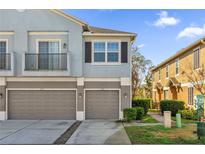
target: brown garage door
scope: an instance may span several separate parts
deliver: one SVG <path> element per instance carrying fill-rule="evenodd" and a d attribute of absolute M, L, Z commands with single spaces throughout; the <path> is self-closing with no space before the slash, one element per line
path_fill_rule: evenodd
<path fill-rule="evenodd" d="M 8 92 L 8 118 L 11 119 L 54 119 L 52 120 L 59 119 L 76 119 L 76 95 L 75 91 L 53 90 L 22 90 L 12 90 Z"/>
<path fill-rule="evenodd" d="M 119 91 L 111 90 L 103 90 L 105 91 L 99 90 L 88 90 L 86 91 L 85 102 L 85 113 L 86 119 L 119 119 Z"/>

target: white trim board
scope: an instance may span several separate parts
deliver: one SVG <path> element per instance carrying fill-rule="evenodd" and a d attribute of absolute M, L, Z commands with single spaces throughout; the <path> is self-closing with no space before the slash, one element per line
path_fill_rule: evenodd
<path fill-rule="evenodd" d="M 0 35 L 14 35 L 16 33 L 12 32 L 0 32 Z"/>
<path fill-rule="evenodd" d="M 34 31 L 32 32 L 27 33 L 30 35 L 68 35 L 68 32 L 56 32 L 58 31 L 54 32 L 45 32 L 47 31 L 43 32 Z"/>
<path fill-rule="evenodd" d="M 40 90 L 38 91 L 43 90 L 48 91 L 48 90 L 52 91 L 52 90 L 67 91 L 75 91 L 76 95 L 76 120 L 78 120 L 77 117 L 78 116 L 77 113 L 78 105 L 78 101 L 77 96 L 78 98 L 77 92 L 78 94 L 77 89 L 78 88 L 6 88 L 6 107 L 5 116 L 5 120 L 8 120 L 8 92 L 12 90 L 31 90 L 29 91 L 36 90 Z"/>
<path fill-rule="evenodd" d="M 83 105 L 84 111 L 83 109 L 84 113 L 84 118 L 86 121 L 86 114 L 85 107 L 86 103 L 85 105 L 86 95 L 86 91 L 98 91 L 96 90 L 101 91 L 101 90 L 104 91 L 105 90 L 110 91 L 108 90 L 113 91 L 119 91 L 119 112 L 118 110 L 119 114 L 119 119 L 123 118 L 120 116 L 122 116 L 121 111 L 121 89 L 119 88 L 85 88 L 84 91 Z"/>

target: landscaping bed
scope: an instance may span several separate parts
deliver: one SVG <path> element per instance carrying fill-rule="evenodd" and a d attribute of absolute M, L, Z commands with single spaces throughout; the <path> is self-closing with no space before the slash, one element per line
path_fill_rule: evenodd
<path fill-rule="evenodd" d="M 125 127 L 125 129 L 129 137 L 132 144 L 205 144 L 205 138 L 198 140 L 196 132 L 196 125 L 192 124 L 194 125 L 188 125 L 181 128 L 163 128 L 165 127 L 161 125 L 151 126 L 129 126 Z"/>

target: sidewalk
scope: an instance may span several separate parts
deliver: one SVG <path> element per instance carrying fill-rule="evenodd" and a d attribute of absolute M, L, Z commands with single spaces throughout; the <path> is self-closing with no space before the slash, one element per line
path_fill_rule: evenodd
<path fill-rule="evenodd" d="M 161 123 L 164 123 L 164 118 L 160 113 L 152 112 L 148 112 L 147 114 L 154 118 Z"/>

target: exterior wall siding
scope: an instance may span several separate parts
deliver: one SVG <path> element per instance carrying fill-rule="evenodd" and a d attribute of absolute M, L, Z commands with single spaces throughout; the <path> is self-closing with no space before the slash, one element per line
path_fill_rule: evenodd
<path fill-rule="evenodd" d="M 159 82 L 165 88 L 169 88 L 168 93 L 168 99 L 174 99 L 172 90 L 167 84 L 169 81 L 171 77 L 175 77 L 181 84 L 182 86 L 176 91 L 177 99 L 179 100 L 183 100 L 187 105 L 188 103 L 188 88 L 187 83 L 191 82 L 188 79 L 182 72 L 190 73 L 193 69 L 193 59 L 194 59 L 193 55 L 193 50 L 199 47 L 200 47 L 200 66 L 205 65 L 205 61 L 203 60 L 205 57 L 205 45 L 201 44 L 197 45 L 196 45 L 190 49 L 185 52 L 185 53 L 172 60 L 171 60 L 153 71 L 153 75 L 154 79 L 153 84 L 153 91 L 156 90 L 155 84 Z M 176 69 L 176 65 L 175 63 L 177 58 L 179 59 L 179 73 L 177 76 L 175 69 Z M 169 66 L 169 78 L 166 78 L 166 67 L 167 63 Z M 157 89 L 156 96 L 156 101 L 159 102 L 160 100 L 160 94 L 158 90 Z M 165 99 L 164 98 L 164 92 L 162 89 L 161 94 L 161 100 Z M 158 73 L 159 70 L 161 70 L 161 80 L 159 80 Z M 194 88 L 194 96 L 200 93 Z M 154 97 L 153 95 L 153 99 L 154 101 Z"/>

